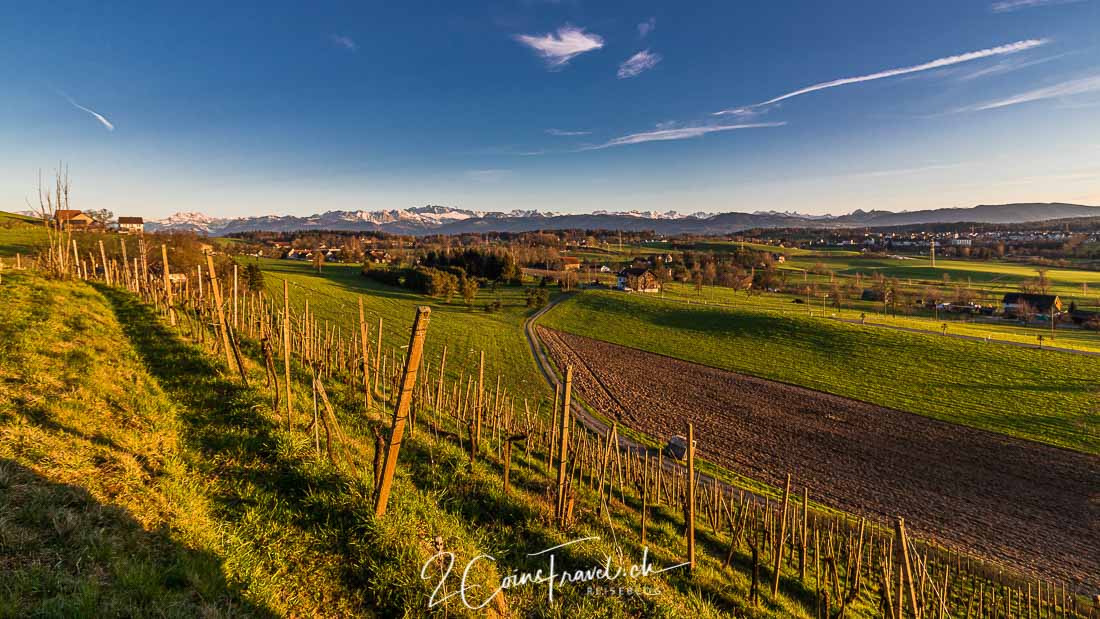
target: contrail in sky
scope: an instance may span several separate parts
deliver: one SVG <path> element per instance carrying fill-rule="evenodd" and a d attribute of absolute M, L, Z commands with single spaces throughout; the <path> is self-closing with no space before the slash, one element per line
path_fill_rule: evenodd
<path fill-rule="evenodd" d="M 73 106 L 91 115 L 107 129 L 112 132 L 115 129 L 114 125 L 105 117 L 101 114 L 89 108 L 79 104 L 68 95 L 63 92 L 59 93 Z"/>
<path fill-rule="evenodd" d="M 838 79 L 808 86 L 753 105 L 722 110 L 713 115 L 750 115 L 753 109 L 770 105 L 787 99 L 817 91 L 845 85 L 876 80 L 925 71 L 994 56 L 1014 53 L 1037 47 L 1047 43 L 1046 39 L 1029 39 L 995 47 L 957 55 L 941 58 L 917 65 L 886 70 L 866 75 Z"/>

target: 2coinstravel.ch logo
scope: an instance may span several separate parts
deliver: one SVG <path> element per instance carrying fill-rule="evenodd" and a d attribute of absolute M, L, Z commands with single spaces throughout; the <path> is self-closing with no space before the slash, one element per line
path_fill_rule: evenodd
<path fill-rule="evenodd" d="M 546 565 L 531 571 L 511 570 L 490 593 L 485 586 L 468 582 L 472 570 L 481 562 L 497 563 L 496 558 L 488 554 L 480 554 L 469 560 L 462 570 L 457 589 L 447 592 L 447 583 L 454 571 L 456 559 L 455 553 L 441 550 L 427 560 L 421 568 L 421 579 L 438 578 L 428 571 L 437 566 L 441 573 L 429 599 L 428 607 L 432 608 L 445 603 L 457 596 L 463 605 L 472 610 L 484 608 L 499 594 L 506 590 L 524 586 L 546 586 L 548 601 L 553 602 L 556 588 L 569 584 L 586 585 L 582 592 L 587 595 L 608 596 L 658 595 L 659 590 L 649 579 L 658 574 L 687 566 L 686 562 L 659 569 L 649 560 L 648 547 L 643 549 L 640 562 L 632 563 L 606 555 L 602 563 L 579 568 L 560 565 L 555 551 L 584 542 L 599 541 L 600 537 L 592 536 L 571 541 L 533 553 L 528 553 L 527 557 L 543 557 Z"/>

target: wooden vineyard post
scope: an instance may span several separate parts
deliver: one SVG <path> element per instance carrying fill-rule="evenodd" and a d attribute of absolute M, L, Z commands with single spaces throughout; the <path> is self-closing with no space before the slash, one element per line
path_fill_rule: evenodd
<path fill-rule="evenodd" d="M 128 263 L 127 250 L 125 241 L 120 239 L 121 252 L 122 256 L 123 282 L 127 289 L 133 291 L 133 287 L 131 285 L 131 281 Z"/>
<path fill-rule="evenodd" d="M 687 513 L 688 561 L 690 570 L 694 571 L 696 566 L 695 547 L 695 466 L 694 462 L 695 454 L 694 427 L 692 423 L 688 423 L 688 463 L 687 496 L 688 504 Z"/>
<path fill-rule="evenodd" d="M 808 534 L 808 488 L 804 487 L 802 511 L 802 528 L 799 561 L 799 567 L 800 579 L 804 584 L 806 576 L 805 562 L 807 554 Z"/>
<path fill-rule="evenodd" d="M 290 358 L 291 354 L 291 332 L 289 298 L 288 284 L 288 280 L 283 280 L 284 305 L 282 330 L 283 332 L 283 349 L 286 390 L 287 414 L 288 430 L 293 430 L 293 410 L 291 380 L 291 362 Z"/>
<path fill-rule="evenodd" d="M 783 554 L 783 545 L 786 535 L 791 478 L 791 476 L 788 472 L 787 476 L 785 489 L 782 506 L 782 520 L 780 524 L 780 532 L 778 537 L 775 541 L 775 552 L 773 570 L 773 580 L 772 593 L 773 597 L 778 594 L 781 566 Z"/>
<path fill-rule="evenodd" d="M 111 285 L 111 280 L 105 255 L 105 251 L 104 246 L 101 239 L 98 243 L 104 279 L 107 285 Z"/>
<path fill-rule="evenodd" d="M 435 407 L 437 415 L 442 413 L 444 389 L 444 375 L 447 353 L 447 347 L 446 344 L 443 348 L 440 364 L 439 374 L 439 378 L 435 400 Z"/>
<path fill-rule="evenodd" d="M 365 401 L 368 410 L 372 405 L 372 399 L 370 385 L 370 374 L 368 354 L 368 344 L 367 339 L 368 333 L 365 321 L 362 298 L 358 297 L 359 320 L 361 347 L 361 351 L 363 362 L 363 374 Z"/>
<path fill-rule="evenodd" d="M 560 435 L 559 461 L 557 491 L 557 518 L 560 526 L 564 526 L 566 515 L 566 484 L 569 430 L 569 407 L 573 367 L 569 365 L 566 371 L 563 399 L 563 410 Z"/>
<path fill-rule="evenodd" d="M 641 543 L 643 547 L 646 545 L 646 530 L 648 506 L 649 482 L 649 456 L 646 454 L 643 467 L 642 493 L 641 534 Z"/>
<path fill-rule="evenodd" d="M 212 254 L 207 253 L 208 275 L 210 279 L 211 288 L 217 310 L 223 345 L 225 347 L 227 363 L 230 367 L 236 364 L 243 383 L 247 386 L 247 378 L 243 363 L 235 344 L 230 334 L 230 325 L 223 306 L 223 299 L 214 266 Z"/>
<path fill-rule="evenodd" d="M 480 450 L 482 433 L 482 410 L 484 403 L 484 376 L 485 354 L 483 349 L 480 354 L 479 370 L 477 392 L 477 396 L 475 408 L 475 425 L 474 452 L 476 453 Z"/>
<path fill-rule="evenodd" d="M 161 248 L 163 272 L 163 281 L 165 289 L 167 309 L 171 326 L 176 326 L 176 317 L 174 313 L 171 280 L 166 245 L 162 243 Z"/>
<path fill-rule="evenodd" d="M 607 441 L 601 463 L 600 478 L 599 476 L 598 489 L 599 501 L 597 505 L 597 515 L 599 515 L 604 507 L 608 507 L 604 497 L 604 484 L 611 451 L 617 432 L 617 422 L 613 422 L 612 427 L 608 429 Z M 610 490 L 607 496 L 611 496 Z"/>
<path fill-rule="evenodd" d="M 555 383 L 555 390 L 550 431 L 550 447 L 548 451 L 548 467 L 552 470 L 555 459 L 558 443 L 558 429 L 560 425 L 558 422 L 558 410 L 560 403 L 560 395 L 561 383 Z"/>
<path fill-rule="evenodd" d="M 381 482 L 377 487 L 375 501 L 375 516 L 380 517 L 385 514 L 404 431 L 423 350 L 423 346 L 431 311 L 426 305 L 417 308 L 400 385 L 400 389 L 394 411 L 391 431 L 383 463 Z"/>
<path fill-rule="evenodd" d="M 234 260 L 233 271 L 233 293 L 232 320 L 233 328 L 235 332 L 239 329 L 238 298 L 238 266 Z"/>
<path fill-rule="evenodd" d="M 910 601 L 911 611 L 914 618 L 920 617 L 915 586 L 909 554 L 908 543 L 903 518 L 897 517 L 896 524 L 897 541 L 900 546 L 900 554 L 902 561 L 902 567 L 904 571 L 904 577 L 908 584 L 908 596 Z M 900 598 L 903 594 L 899 587 L 899 598 Z M 900 599 L 899 600 L 899 607 L 901 606 Z"/>

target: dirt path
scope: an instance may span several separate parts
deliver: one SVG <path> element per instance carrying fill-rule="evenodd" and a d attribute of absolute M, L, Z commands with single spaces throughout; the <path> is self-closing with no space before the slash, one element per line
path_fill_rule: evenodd
<path fill-rule="evenodd" d="M 560 332 L 536 327 L 558 367 L 573 363 L 575 390 L 590 406 L 636 430 L 658 438 L 682 432 L 689 417 L 696 425 L 701 457 L 755 479 L 779 485 L 788 471 L 820 502 L 883 522 L 902 515 L 916 535 L 1023 569 L 1045 578 L 1066 579 L 1100 591 L 1100 458 L 952 424 L 781 383 L 764 380 Z"/>

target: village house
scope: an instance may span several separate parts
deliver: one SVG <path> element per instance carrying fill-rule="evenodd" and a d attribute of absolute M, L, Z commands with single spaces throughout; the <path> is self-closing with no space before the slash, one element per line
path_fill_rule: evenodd
<path fill-rule="evenodd" d="M 579 270 L 581 266 L 581 260 L 575 257 L 562 257 L 562 264 L 563 270 L 568 271 L 575 271 Z"/>
<path fill-rule="evenodd" d="M 388 264 L 392 261 L 391 257 L 385 250 L 372 250 L 367 253 L 367 260 L 373 263 Z"/>
<path fill-rule="evenodd" d="M 144 228 L 143 217 L 118 217 L 118 232 L 121 234 L 143 234 Z"/>
<path fill-rule="evenodd" d="M 1006 293 L 1003 298 L 1002 303 L 1005 316 L 1012 317 L 1020 315 L 1022 309 L 1028 308 L 1034 315 L 1047 316 L 1061 312 L 1063 307 L 1059 296 L 1055 295 L 1022 293 Z"/>
<path fill-rule="evenodd" d="M 79 210 L 60 209 L 55 212 L 55 219 L 58 229 L 81 230 L 87 230 L 95 222 L 91 217 Z"/>
<path fill-rule="evenodd" d="M 620 290 L 630 292 L 635 291 L 649 293 L 653 293 L 660 292 L 661 288 L 660 283 L 656 276 L 648 269 L 635 267 L 621 270 L 618 274 L 616 287 Z"/>

